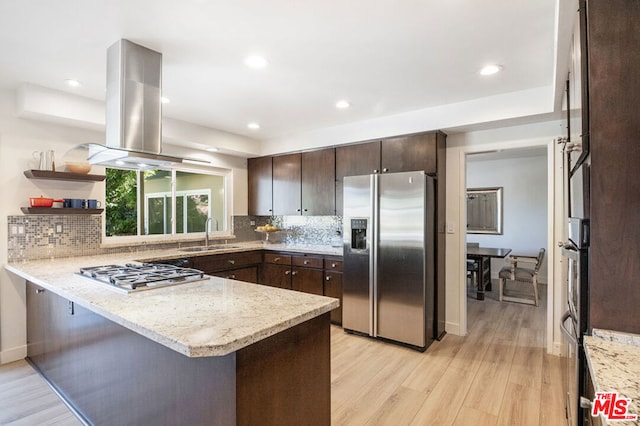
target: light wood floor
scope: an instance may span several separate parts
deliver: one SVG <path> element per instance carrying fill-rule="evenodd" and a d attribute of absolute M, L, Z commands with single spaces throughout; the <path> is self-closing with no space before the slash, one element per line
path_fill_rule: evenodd
<path fill-rule="evenodd" d="M 545 344 L 546 286 L 541 286 L 541 307 L 496 301 L 495 291 L 488 293 L 485 301 L 478 301 L 471 294 L 467 297 L 469 329 L 468 336 L 446 335 L 442 341 L 433 343 L 424 354 L 393 345 L 347 334 L 337 327 L 332 329 L 332 423 L 336 425 L 546 425 L 566 425 L 562 384 L 562 358 L 546 354 Z"/>
<path fill-rule="evenodd" d="M 537 308 L 513 303 L 501 303 L 495 300 L 494 292 L 488 293 L 485 302 L 468 296 L 469 334 L 465 337 L 446 335 L 442 341 L 436 342 L 424 353 L 358 336 L 344 333 L 341 328 L 332 326 L 332 423 L 336 425 L 548 425 L 566 425 L 563 402 L 561 358 L 547 355 L 544 346 L 546 294 L 542 285 L 541 306 Z M 0 425 L 76 425 L 81 424 L 24 360 L 0 366 Z"/>

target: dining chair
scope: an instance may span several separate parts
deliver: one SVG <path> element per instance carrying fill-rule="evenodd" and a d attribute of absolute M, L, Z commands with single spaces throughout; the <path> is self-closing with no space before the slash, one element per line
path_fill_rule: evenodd
<path fill-rule="evenodd" d="M 501 269 L 499 273 L 499 301 L 509 301 L 534 305 L 538 307 L 538 273 L 545 254 L 545 249 L 541 247 L 538 256 L 512 255 L 506 259 L 510 262 L 510 266 L 506 266 Z M 533 299 L 513 296 L 506 294 L 506 282 L 509 281 L 528 283 L 532 285 L 533 291 Z M 532 264 L 532 268 L 526 268 L 518 265 L 524 263 Z"/>

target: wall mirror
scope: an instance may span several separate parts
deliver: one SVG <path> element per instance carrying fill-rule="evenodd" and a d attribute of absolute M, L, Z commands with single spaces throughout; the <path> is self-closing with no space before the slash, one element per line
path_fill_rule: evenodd
<path fill-rule="evenodd" d="M 467 233 L 474 234 L 496 234 L 501 235 L 503 232 L 503 187 L 496 188 L 471 188 L 467 189 Z"/>

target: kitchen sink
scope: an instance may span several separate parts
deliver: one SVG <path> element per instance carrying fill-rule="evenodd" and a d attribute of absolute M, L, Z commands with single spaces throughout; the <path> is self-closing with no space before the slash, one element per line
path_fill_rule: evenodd
<path fill-rule="evenodd" d="M 195 247 L 190 247 L 178 250 L 180 251 L 185 252 L 203 252 L 221 250 L 230 249 L 234 249 L 239 248 L 239 246 L 229 245 L 224 244 L 226 245 L 215 245 Z"/>

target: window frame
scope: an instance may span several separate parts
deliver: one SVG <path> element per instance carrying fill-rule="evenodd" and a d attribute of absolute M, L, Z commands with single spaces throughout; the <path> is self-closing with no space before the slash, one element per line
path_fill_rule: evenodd
<path fill-rule="evenodd" d="M 195 173 L 223 177 L 223 219 L 220 224 L 219 231 L 209 231 L 210 237 L 233 237 L 231 226 L 231 216 L 233 212 L 233 170 L 224 168 L 192 167 L 181 167 L 163 168 L 159 167 L 155 169 L 171 172 L 171 191 L 173 200 L 176 192 L 176 176 L 177 172 Z M 175 220 L 171 220 L 171 234 L 144 234 L 144 229 L 137 228 L 138 235 L 124 235 L 106 236 L 106 220 L 104 220 L 105 210 L 103 214 L 102 227 L 102 247 L 115 247 L 125 245 L 131 246 L 162 242 L 171 242 L 190 241 L 204 239 L 205 232 L 177 233 Z M 141 182 L 144 170 L 136 170 L 138 182 L 136 198 L 140 201 L 142 189 Z M 141 210 L 138 205 L 137 214 L 137 223 L 140 224 L 143 219 Z M 176 203 L 172 203 L 172 217 L 176 219 Z M 212 196 L 210 190 L 209 199 L 211 204 Z M 106 194 L 106 181 L 104 189 Z M 211 216 L 211 208 L 208 215 Z M 211 228 L 211 221 L 208 226 Z"/>

